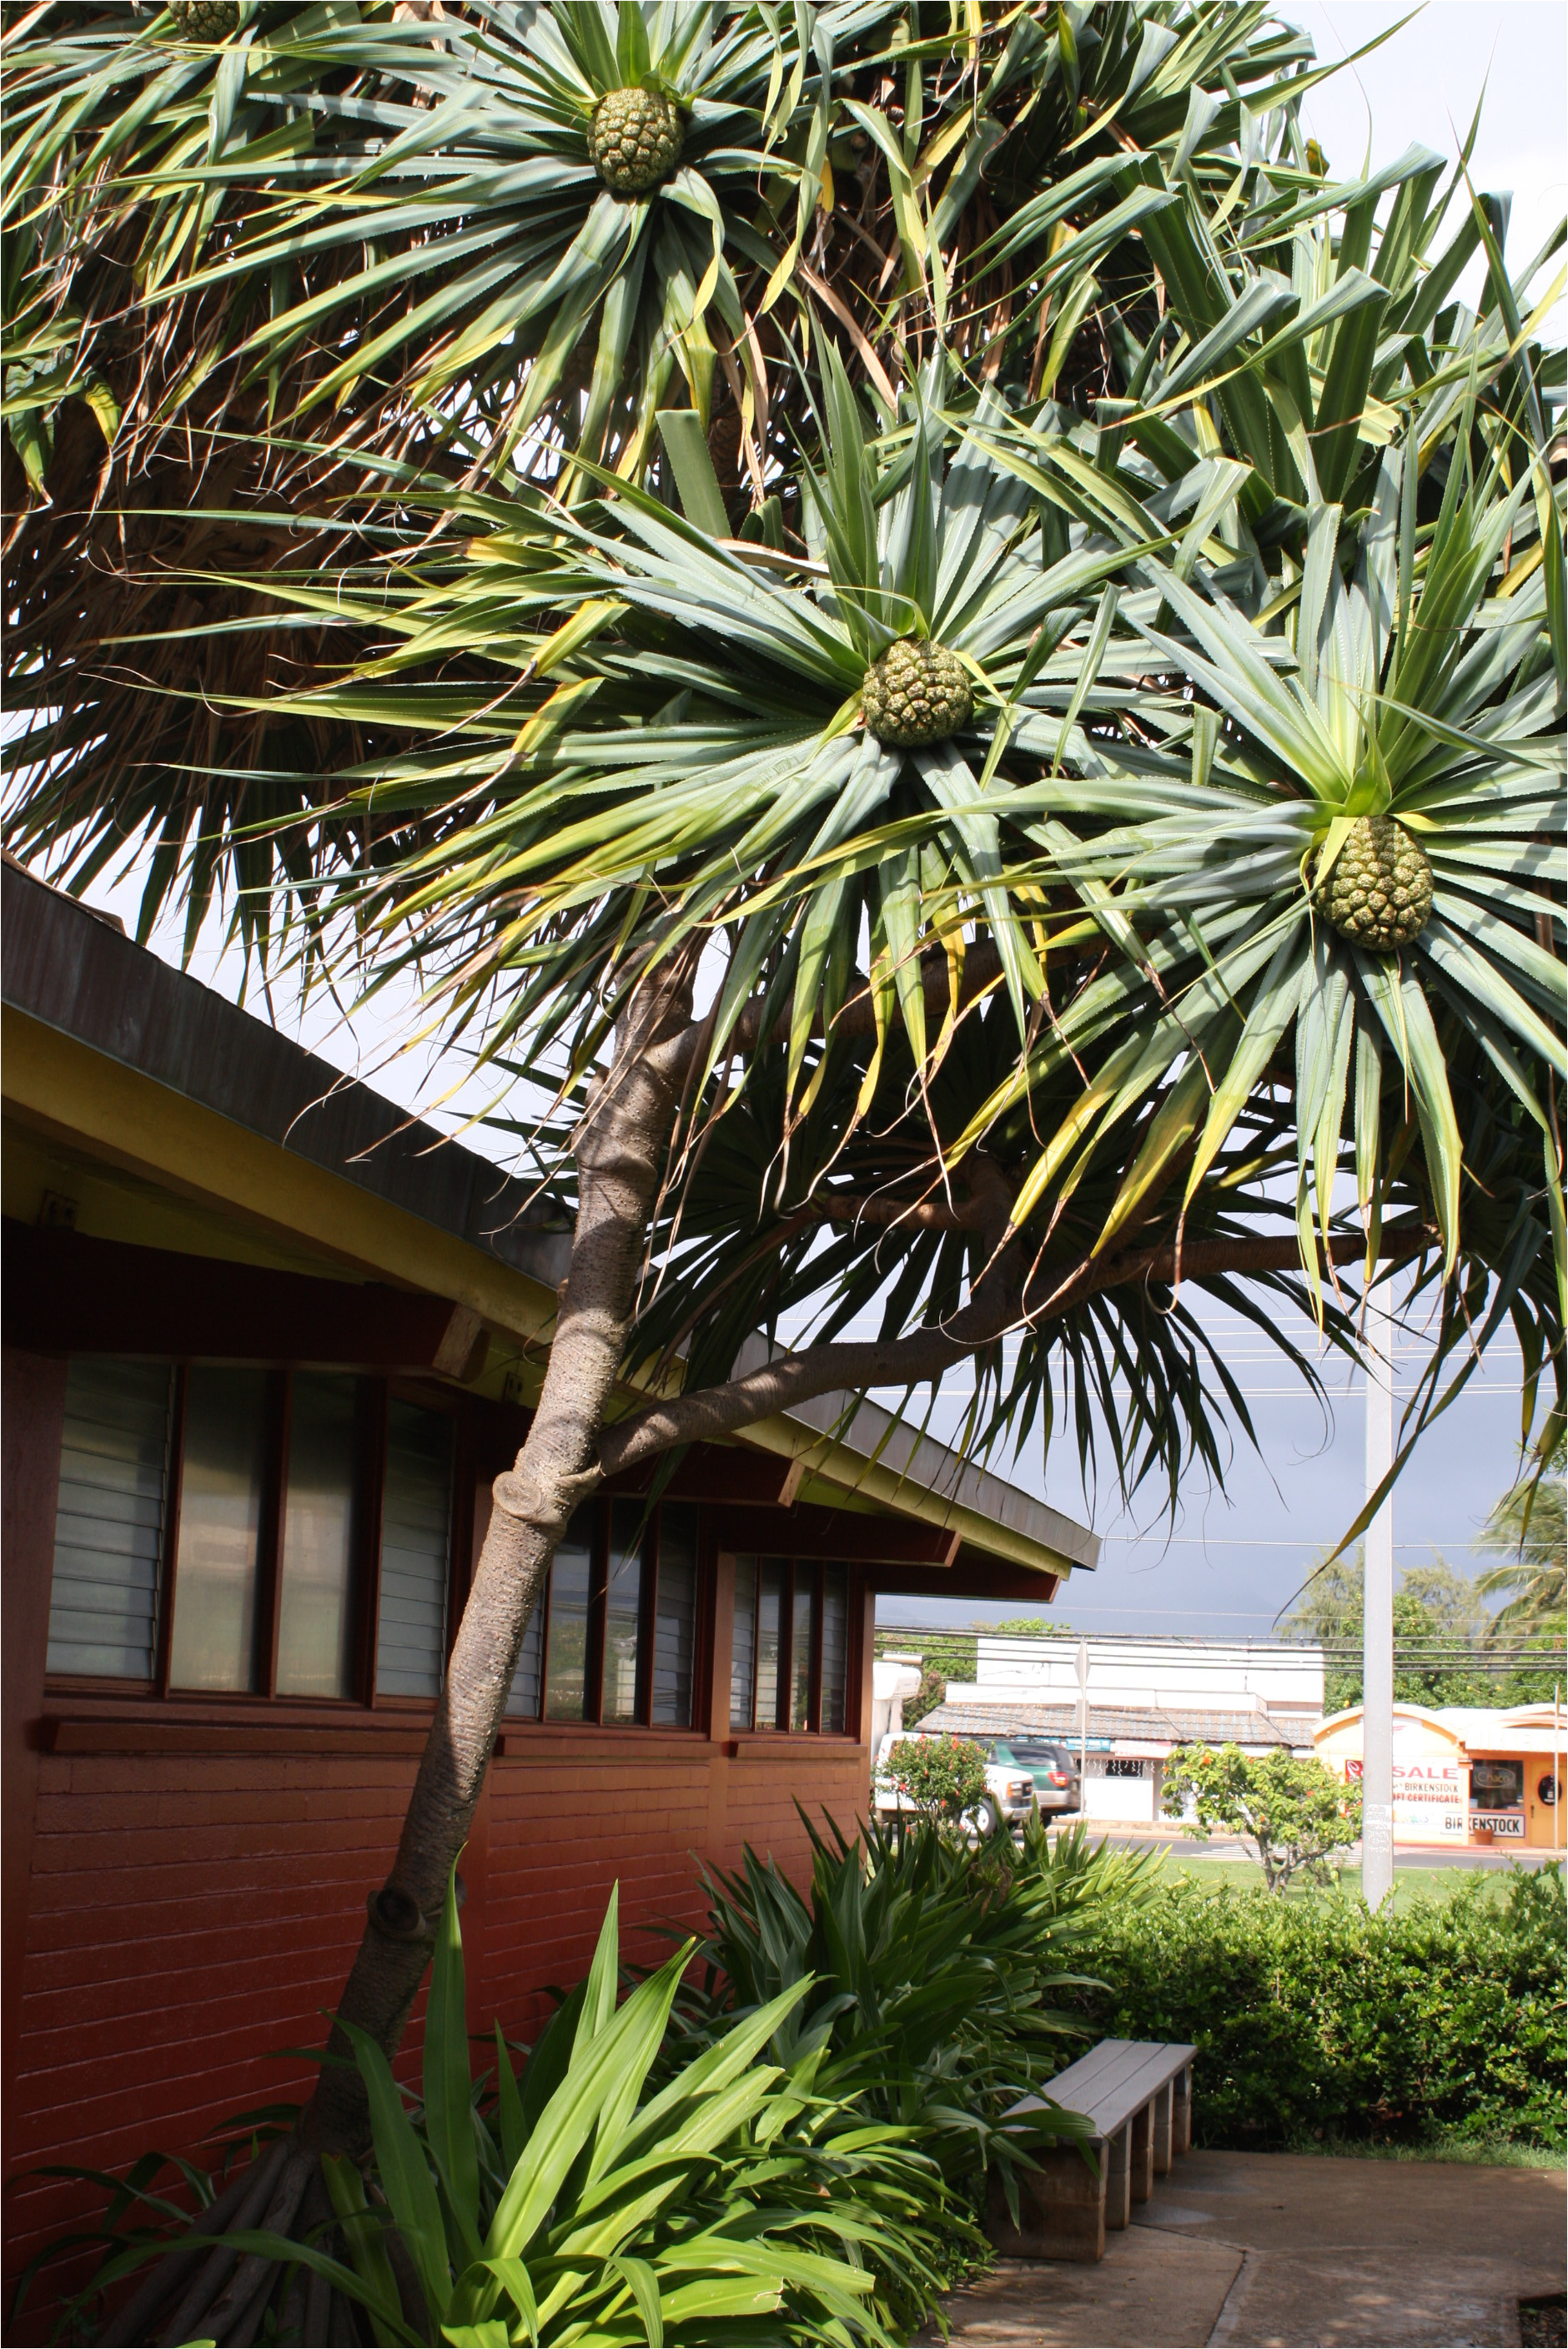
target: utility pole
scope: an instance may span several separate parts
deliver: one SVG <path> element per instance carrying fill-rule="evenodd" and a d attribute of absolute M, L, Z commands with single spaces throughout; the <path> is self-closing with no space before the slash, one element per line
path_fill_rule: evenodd
<path fill-rule="evenodd" d="M 1080 1755 L 1080 1817 L 1088 1817 L 1087 1770 L 1088 1690 L 1089 1668 L 1088 1640 L 1080 1638 L 1077 1653 L 1077 1671 L 1079 1692 L 1078 1716 Z"/>
<path fill-rule="evenodd" d="M 1369 1909 L 1378 1909 L 1393 1888 L 1392 1745 L 1393 1667 L 1393 1540 L 1391 1498 L 1386 1498 L 1367 1526 L 1365 1537 L 1363 1695 L 1362 1891 Z M 1379 1286 L 1366 1299 L 1365 1347 L 1367 1361 L 1365 1464 L 1367 1497 L 1368 1501 L 1393 1464 L 1393 1318 L 1387 1287 Z"/>

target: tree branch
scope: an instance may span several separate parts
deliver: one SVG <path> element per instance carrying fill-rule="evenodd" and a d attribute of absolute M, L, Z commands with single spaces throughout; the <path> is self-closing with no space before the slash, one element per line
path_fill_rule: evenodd
<path fill-rule="evenodd" d="M 1086 1257 L 1026 1313 L 1006 1265 L 1019 1245 L 1010 1241 L 979 1296 L 944 1325 L 886 1341 L 823 1344 L 780 1357 L 724 1385 L 661 1402 L 608 1428 L 600 1441 L 599 1458 L 606 1476 L 627 1470 L 673 1446 L 721 1436 L 826 1393 L 925 1384 L 1026 1319 L 1032 1328 L 1060 1319 L 1090 1296 L 1138 1281 L 1171 1281 L 1176 1270 L 1173 1242 L 1107 1258 Z M 1192 1277 L 1293 1269 L 1300 1261 L 1295 1232 L 1276 1237 L 1191 1242 L 1182 1250 L 1182 1272 Z M 1432 1237 L 1427 1225 L 1412 1222 L 1391 1226 L 1381 1236 L 1380 1258 L 1396 1261 L 1418 1253 Z M 1364 1256 L 1365 1240 L 1357 1233 L 1333 1236 L 1326 1251 L 1329 1263 L 1347 1263 Z"/>

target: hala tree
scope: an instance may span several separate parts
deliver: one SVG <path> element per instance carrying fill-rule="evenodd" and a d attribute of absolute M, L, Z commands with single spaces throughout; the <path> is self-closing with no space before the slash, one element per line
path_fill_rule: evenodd
<path fill-rule="evenodd" d="M 1539 258 L 1509 274 L 1505 207 L 1421 148 L 1374 181 L 1337 181 L 1299 130 L 1310 45 L 1252 5 L 756 5 L 596 0 L 190 0 L 163 11 L 22 15 L 15 25 L 5 271 L 9 692 L 34 719 L 11 750 L 10 840 L 81 887 L 129 847 L 146 861 L 143 931 L 182 893 L 191 937 L 221 888 L 255 955 L 374 984 L 412 971 L 442 1037 L 511 1076 L 517 1142 L 574 1236 L 528 1438 L 497 1500 L 401 1838 L 339 2011 L 390 2054 L 418 1988 L 534 1602 L 566 1518 L 600 1480 L 825 1392 L 922 1388 L 973 1364 L 972 1444 L 1050 1432 L 1064 1392 L 1086 1464 L 1098 1424 L 1123 1488 L 1224 1466 L 1222 1414 L 1247 1411 L 1191 1300 L 1219 1299 L 1315 1375 L 1284 1333 L 1289 1306 L 1353 1349 L 1357 1288 L 1398 1263 L 1433 1302 L 1437 1341 L 1405 1444 L 1508 1327 L 1525 1358 L 1524 1431 L 1562 1426 L 1561 988 L 1562 356 L 1540 347 Z M 304 2116 L 274 2226 L 323 2212 L 313 2158 L 366 2142 L 357 2072 L 333 2064 Z M 200 2319 L 219 2340 L 249 2320 L 236 2282 Z M 1478 308 L 1454 291 L 1472 260 L 1486 272 Z"/>

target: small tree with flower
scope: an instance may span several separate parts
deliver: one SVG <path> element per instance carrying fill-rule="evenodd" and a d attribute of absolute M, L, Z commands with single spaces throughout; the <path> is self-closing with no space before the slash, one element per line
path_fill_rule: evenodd
<path fill-rule="evenodd" d="M 1298 1871 L 1315 1882 L 1326 1882 L 1331 1861 L 1359 1837 L 1361 1820 L 1360 1788 L 1339 1781 L 1320 1761 L 1277 1751 L 1262 1757 L 1248 1756 L 1233 1744 L 1217 1750 L 1198 1746 L 1175 1748 L 1165 1765 L 1162 1806 L 1168 1817 L 1188 1818 L 1195 1833 L 1206 1839 L 1217 1830 L 1242 1838 L 1256 1849 L 1269 1889 L 1280 1892 Z"/>
<path fill-rule="evenodd" d="M 909 1738 L 894 1748 L 888 1775 L 900 1797 L 929 1819 L 953 1826 L 977 1808 L 985 1793 L 985 1757 L 975 1743 L 950 1733 Z"/>

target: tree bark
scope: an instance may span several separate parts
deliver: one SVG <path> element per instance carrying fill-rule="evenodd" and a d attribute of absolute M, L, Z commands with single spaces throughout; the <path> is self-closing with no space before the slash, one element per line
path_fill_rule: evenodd
<path fill-rule="evenodd" d="M 607 1072 L 592 1087 L 576 1143 L 580 1198 L 571 1259 L 538 1409 L 512 1470 L 497 1478 L 490 1522 L 387 1881 L 367 1900 L 367 1920 L 327 2047 L 332 2057 L 301 2120 L 298 2137 L 307 2151 L 362 2154 L 368 2142 L 368 2111 L 345 2022 L 366 2031 L 389 2055 L 396 2048 L 428 1961 L 451 1870 L 464 1844 L 507 1703 L 522 1637 L 562 1533 L 574 1509 L 601 1479 L 595 1448 L 626 1341 L 647 1230 L 679 1103 L 690 1018 L 695 954 L 648 973 L 631 992 Z"/>

